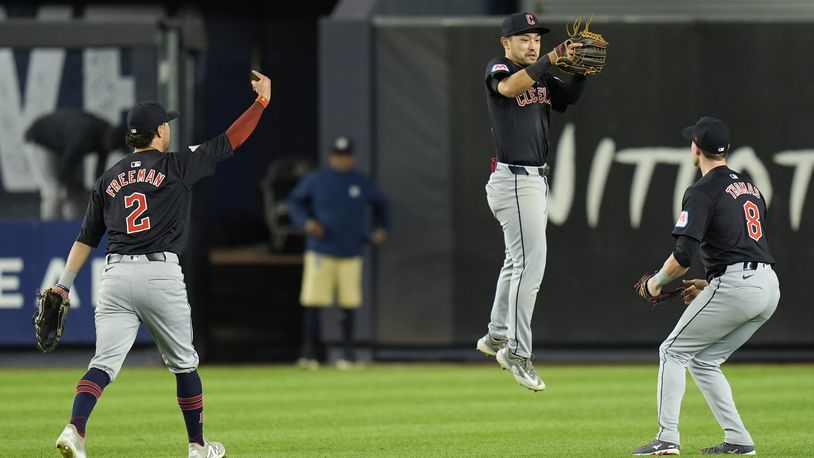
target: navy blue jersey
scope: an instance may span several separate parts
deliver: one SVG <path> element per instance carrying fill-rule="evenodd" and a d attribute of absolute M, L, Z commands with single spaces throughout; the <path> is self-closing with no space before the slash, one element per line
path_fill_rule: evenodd
<path fill-rule="evenodd" d="M 370 235 L 368 219 L 368 208 L 372 207 L 376 226 L 389 230 L 390 226 L 389 208 L 386 199 L 372 180 L 357 171 L 340 173 L 331 168 L 325 168 L 306 175 L 291 193 L 288 200 L 290 213 L 295 222 L 303 226 L 308 218 L 318 220 L 325 227 L 325 234 L 321 239 L 309 235 L 306 249 L 330 256 L 345 257 L 353 257 L 361 255 L 365 245 L 370 242 Z"/>
<path fill-rule="evenodd" d="M 498 92 L 498 85 L 501 80 L 523 69 L 505 57 L 498 57 L 491 60 L 486 66 L 485 83 L 488 109 L 495 151 L 498 161 L 510 164 L 540 166 L 547 162 L 550 143 L 549 122 L 551 109 L 563 113 L 569 104 L 575 103 L 581 93 L 584 83 L 584 77 L 574 77 L 566 80 L 547 72 L 542 79 L 524 93 L 512 98 L 505 97 Z M 543 54 L 542 59 L 548 58 Z"/>
<path fill-rule="evenodd" d="M 751 181 L 725 166 L 720 166 L 712 170 L 687 189 L 683 198 L 682 211 L 672 233 L 677 237 L 681 235 L 692 237 L 700 242 L 700 254 L 708 278 L 723 272 L 727 266 L 738 262 L 755 261 L 771 264 L 775 263 L 769 251 L 765 224 L 766 206 L 761 192 Z"/>
<path fill-rule="evenodd" d="M 180 254 L 185 246 L 189 219 L 192 186 L 202 178 L 214 174 L 216 163 L 233 155 L 232 146 L 224 133 L 202 144 L 189 147 L 183 151 L 163 153 L 153 149 L 130 154 L 105 172 L 97 181 L 93 191 L 77 241 L 96 247 L 106 230 L 109 234 L 108 253 L 131 254 L 143 254 L 167 251 Z"/>

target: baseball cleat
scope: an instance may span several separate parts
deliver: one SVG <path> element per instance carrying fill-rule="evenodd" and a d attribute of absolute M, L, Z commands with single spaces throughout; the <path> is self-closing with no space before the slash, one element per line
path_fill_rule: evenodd
<path fill-rule="evenodd" d="M 640 456 L 645 455 L 680 455 L 680 445 L 655 439 L 654 440 L 633 450 L 632 455 Z"/>
<path fill-rule="evenodd" d="M 56 441 L 56 448 L 63 458 L 86 458 L 86 454 L 84 444 L 84 438 L 79 435 L 74 425 L 68 424 Z"/>
<path fill-rule="evenodd" d="M 756 455 L 756 451 L 754 446 L 732 444 L 725 442 L 713 447 L 701 449 L 700 454 L 731 454 L 752 455 Z"/>
<path fill-rule="evenodd" d="M 295 362 L 296 366 L 302 368 L 302 369 L 315 370 L 319 368 L 319 363 L 316 359 L 300 358 Z"/>
<path fill-rule="evenodd" d="M 510 353 L 508 346 L 505 346 L 496 352 L 496 359 L 503 369 L 510 371 L 519 384 L 533 391 L 541 391 L 545 389 L 545 384 L 536 371 L 531 361 L 531 357 L 527 358 L 516 356 Z"/>
<path fill-rule="evenodd" d="M 342 359 L 338 359 L 335 364 L 336 369 L 341 370 L 352 370 L 356 368 L 357 366 L 358 365 L 354 362 L 349 360 Z"/>
<path fill-rule="evenodd" d="M 496 353 L 507 344 L 507 340 L 497 339 L 493 338 L 488 332 L 487 334 L 477 341 L 476 349 L 482 353 L 488 356 L 495 356 Z"/>
<path fill-rule="evenodd" d="M 204 445 L 202 446 L 196 443 L 189 443 L 188 449 L 189 451 L 188 458 L 221 458 L 225 456 L 226 452 L 225 448 L 222 443 L 216 442 L 211 442 L 205 439 L 204 440 Z"/>

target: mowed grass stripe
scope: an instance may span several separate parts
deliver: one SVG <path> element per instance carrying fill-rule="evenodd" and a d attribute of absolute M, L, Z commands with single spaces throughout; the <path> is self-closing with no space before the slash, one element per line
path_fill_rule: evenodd
<path fill-rule="evenodd" d="M 630 449 L 650 440 L 656 431 L 656 365 L 618 366 L 539 366 L 548 388 L 540 394 L 520 388 L 508 373 L 492 365 L 384 365 L 344 372 L 331 369 L 304 371 L 288 367 L 202 367 L 207 436 L 225 443 L 230 457 L 346 457 L 369 456 L 427 457 L 548 456 L 629 456 Z M 159 457 L 186 456 L 186 433 L 175 399 L 175 378 L 163 368 L 125 368 L 116 382 L 107 388 L 88 425 L 88 450 L 91 457 Z M 741 365 L 733 364 L 723 368 L 730 380 L 741 414 L 756 440 L 759 456 L 814 456 L 814 365 Z M 83 368 L 50 370 L 0 370 L 0 455 L 18 457 L 54 457 L 53 442 L 69 418 L 75 384 Z M 696 456 L 699 448 L 719 443 L 723 437 L 702 396 L 689 376 L 681 415 L 682 455 Z"/>

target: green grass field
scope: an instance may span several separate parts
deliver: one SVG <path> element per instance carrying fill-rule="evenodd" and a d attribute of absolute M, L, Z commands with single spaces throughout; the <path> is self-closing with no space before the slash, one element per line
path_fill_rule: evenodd
<path fill-rule="evenodd" d="M 207 436 L 226 445 L 229 457 L 322 456 L 326 457 L 397 456 L 425 457 L 520 456 L 628 456 L 630 449 L 650 440 L 657 430 L 655 399 L 657 366 L 559 366 L 538 368 L 549 388 L 535 394 L 518 386 L 509 374 L 492 365 L 385 365 L 345 372 L 329 369 L 308 372 L 288 367 L 202 367 Z M 162 368 L 126 368 L 105 392 L 89 422 L 87 449 L 91 457 L 186 457 L 186 435 L 176 402 L 174 377 Z M 814 456 L 814 365 L 729 365 L 724 370 L 730 379 L 741 414 L 755 439 L 759 456 Z M 0 457 L 57 457 L 53 443 L 69 418 L 75 384 L 83 368 L 52 370 L 0 370 Z M 697 455 L 698 448 L 719 443 L 723 437 L 696 386 L 689 380 L 681 417 L 682 455 Z"/>

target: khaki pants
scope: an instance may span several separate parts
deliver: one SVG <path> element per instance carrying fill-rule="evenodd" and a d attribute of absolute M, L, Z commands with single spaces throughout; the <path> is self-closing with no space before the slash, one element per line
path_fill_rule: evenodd
<path fill-rule="evenodd" d="M 305 253 L 303 279 L 300 300 L 302 305 L 306 307 L 327 307 L 333 305 L 335 301 L 340 307 L 348 309 L 358 308 L 362 301 L 361 287 L 362 275 L 362 257 L 351 257 L 345 258 L 328 256 L 311 251 Z"/>

